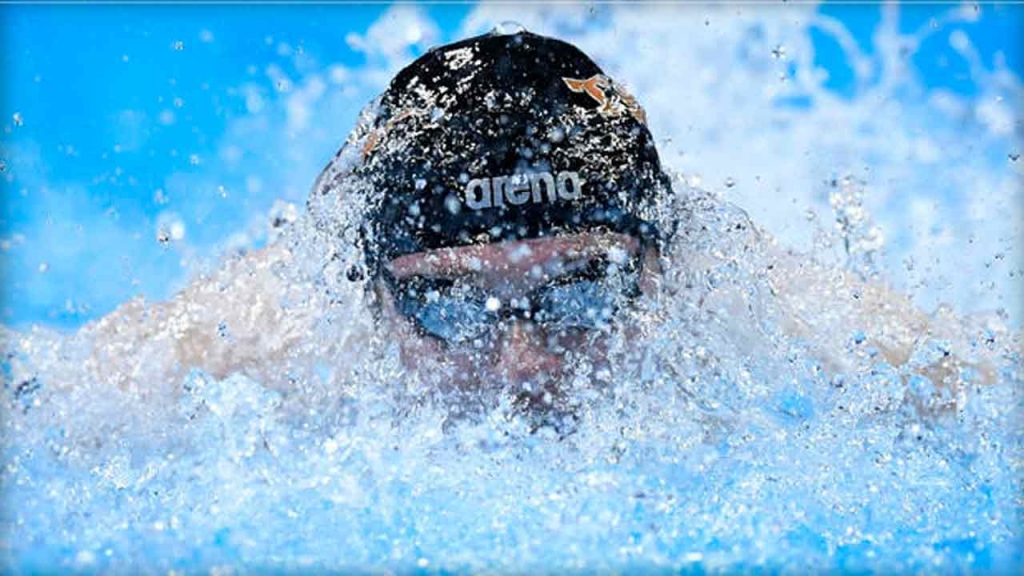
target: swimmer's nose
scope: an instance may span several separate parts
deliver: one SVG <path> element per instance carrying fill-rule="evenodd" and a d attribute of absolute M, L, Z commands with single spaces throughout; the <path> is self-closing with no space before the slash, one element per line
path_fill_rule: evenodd
<path fill-rule="evenodd" d="M 539 374 L 543 373 L 554 377 L 561 369 L 562 358 L 548 349 L 543 331 L 530 322 L 516 320 L 510 323 L 502 333 L 497 360 L 497 369 L 513 383 L 519 384 L 535 380 Z"/>

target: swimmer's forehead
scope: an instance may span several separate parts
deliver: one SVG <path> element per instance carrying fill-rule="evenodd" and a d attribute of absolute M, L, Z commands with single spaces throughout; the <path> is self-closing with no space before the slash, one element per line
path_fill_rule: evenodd
<path fill-rule="evenodd" d="M 530 270 L 538 266 L 562 266 L 572 262 L 590 260 L 597 257 L 620 254 L 628 256 L 639 252 L 640 242 L 635 238 L 624 234 L 611 232 L 595 232 L 497 243 L 438 249 L 401 256 L 391 261 L 387 266 L 392 274 L 398 278 L 421 275 L 428 276 L 463 276 L 484 274 L 489 271 L 506 272 L 513 270 Z"/>

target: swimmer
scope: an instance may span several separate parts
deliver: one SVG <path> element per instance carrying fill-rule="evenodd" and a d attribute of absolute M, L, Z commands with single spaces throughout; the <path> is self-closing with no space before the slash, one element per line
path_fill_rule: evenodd
<path fill-rule="evenodd" d="M 373 117 L 352 135 L 314 184 L 309 205 L 347 189 L 365 194 L 365 212 L 356 227 L 364 262 L 350 271 L 351 278 L 365 284 L 376 331 L 398 345 L 404 367 L 447 391 L 506 389 L 530 406 L 556 404 L 571 365 L 587 361 L 597 373 L 607 362 L 607 346 L 615 333 L 634 343 L 641 310 L 660 296 L 668 246 L 678 225 L 668 206 L 674 184 L 663 169 L 642 107 L 626 90 L 576 47 L 555 39 L 521 32 L 483 35 L 433 49 L 399 72 L 372 110 Z M 275 264 L 296 259 L 287 246 L 275 243 L 190 286 L 166 304 L 148 305 L 135 301 L 86 329 L 111 344 L 105 350 L 130 350 L 139 343 L 116 344 L 126 325 L 141 325 L 172 351 L 118 355 L 116 374 L 155 373 L 157 361 L 172 373 L 198 367 L 218 378 L 241 371 L 274 387 L 283 377 L 276 368 L 306 336 L 326 304 L 322 294 L 283 298 L 296 289 L 271 272 Z M 862 327 L 867 341 L 893 366 L 906 365 L 919 339 L 929 336 L 966 348 L 966 331 L 921 312 L 905 297 L 849 273 L 815 265 L 800 256 L 770 246 L 765 273 L 788 333 L 833 351 L 851 326 Z M 962 368 L 954 352 L 933 365 L 916 368 L 941 386 Z M 246 309 L 204 316 L 227 290 L 250 304 Z M 742 307 L 742 300 L 725 290 L 711 293 L 704 306 Z M 100 377 L 114 359 L 96 356 L 84 365 Z M 700 255 L 687 254 L 684 245 L 672 265 L 701 266 Z M 835 313 L 827 316 L 801 308 L 810 299 Z M 844 369 L 844 357 L 824 357 L 825 368 Z M 340 235 L 343 225 L 327 221 L 328 234 Z M 118 386 L 145 391 L 141 383 L 125 381 Z M 227 326 L 232 338 L 217 338 L 218 326 Z M 146 363 L 146 371 L 130 369 L 131 362 Z M 306 304 L 282 308 L 285 298 Z M 364 345 L 356 337 L 338 347 Z"/>
<path fill-rule="evenodd" d="M 667 237 L 655 217 L 672 189 L 636 100 L 575 46 L 526 32 L 511 35 L 485 34 L 430 51 L 398 73 L 382 96 L 372 128 L 354 142 L 360 156 L 352 170 L 335 172 L 329 167 L 311 194 L 332 194 L 339 180 L 356 181 L 371 199 L 361 233 L 373 305 L 382 327 L 400 341 L 403 364 L 422 373 L 424 365 L 449 368 L 436 385 L 460 390 L 509 389 L 531 403 L 550 403 L 558 393 L 570 360 L 585 358 L 599 366 L 605 361 L 607 342 L 621 315 L 652 289 L 659 273 L 658 250 Z"/>

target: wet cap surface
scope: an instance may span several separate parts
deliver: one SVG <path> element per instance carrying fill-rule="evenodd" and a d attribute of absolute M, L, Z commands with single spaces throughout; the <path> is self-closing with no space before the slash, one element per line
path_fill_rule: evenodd
<path fill-rule="evenodd" d="M 378 262 L 429 249 L 547 236 L 598 229 L 627 233 L 644 239 L 657 237 L 653 212 L 661 196 L 670 191 L 640 105 L 589 58 L 571 44 L 526 32 L 505 35 L 485 34 L 432 50 L 398 73 L 381 98 L 379 112 L 366 136 L 358 143 L 361 162 L 353 172 L 373 195 L 364 231 L 368 261 Z"/>

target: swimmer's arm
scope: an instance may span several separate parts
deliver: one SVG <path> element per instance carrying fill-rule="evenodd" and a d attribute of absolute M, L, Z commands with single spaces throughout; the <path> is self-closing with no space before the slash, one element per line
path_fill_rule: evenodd
<path fill-rule="evenodd" d="M 964 321 L 941 309 L 930 315 L 917 308 L 908 297 L 878 282 L 864 281 L 849 271 L 832 269 L 809 262 L 792 254 L 779 254 L 769 272 L 769 281 L 780 305 L 787 331 L 833 354 L 822 354 L 839 369 L 849 368 L 855 355 L 874 348 L 888 364 L 928 377 L 937 388 L 945 387 L 955 398 L 962 386 L 961 371 L 970 370 L 976 374 L 975 383 L 995 382 L 997 359 L 989 351 L 973 346 Z M 941 342 L 944 352 L 922 363 L 917 350 L 929 343 Z M 847 351 L 845 357 L 834 351 Z"/>
<path fill-rule="evenodd" d="M 232 259 L 212 275 L 198 278 L 183 290 L 165 302 L 149 303 L 140 298 L 133 299 L 102 319 L 82 329 L 97 344 L 88 367 L 96 376 L 121 387 L 145 392 L 146 382 L 168 381 L 162 375 L 184 374 L 193 369 L 200 369 L 216 377 L 223 377 L 235 371 L 258 372 L 272 366 L 301 334 L 310 320 L 308 308 L 285 311 L 281 302 L 301 287 L 291 286 L 272 272 L 275 264 L 291 262 L 291 253 L 282 246 L 274 245 Z"/>

